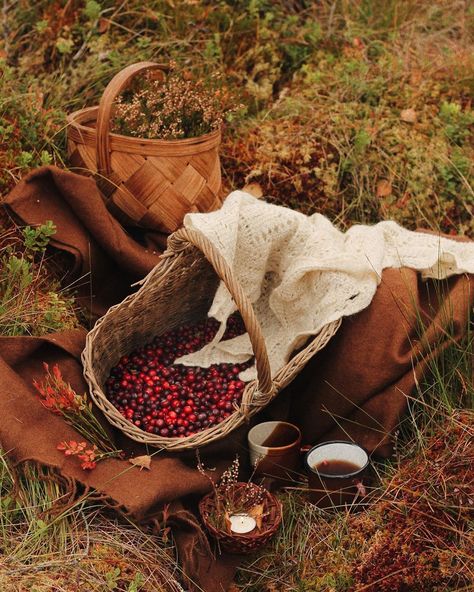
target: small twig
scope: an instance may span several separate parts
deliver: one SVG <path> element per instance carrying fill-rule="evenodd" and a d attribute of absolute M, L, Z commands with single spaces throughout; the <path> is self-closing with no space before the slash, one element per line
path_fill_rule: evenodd
<path fill-rule="evenodd" d="M 5 58 L 8 63 L 9 50 L 10 46 L 9 41 L 9 37 L 10 31 L 8 19 L 8 12 L 13 5 L 14 4 L 9 4 L 7 0 L 3 0 L 2 13 L 2 33 L 4 41 Z"/>

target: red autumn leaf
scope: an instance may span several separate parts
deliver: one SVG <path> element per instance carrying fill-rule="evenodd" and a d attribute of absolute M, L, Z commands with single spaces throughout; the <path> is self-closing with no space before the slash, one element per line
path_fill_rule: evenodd
<path fill-rule="evenodd" d="M 84 470 L 92 470 L 96 468 L 97 464 L 96 462 L 92 461 L 83 461 L 80 466 Z"/>
<path fill-rule="evenodd" d="M 52 373 L 55 379 L 59 381 L 63 380 L 62 379 L 62 375 L 58 365 L 56 363 L 53 367 L 53 369 Z"/>
<path fill-rule="evenodd" d="M 103 18 L 99 18 L 98 27 L 98 31 L 101 35 L 102 34 L 109 30 L 110 25 L 110 21 L 107 19 Z"/>

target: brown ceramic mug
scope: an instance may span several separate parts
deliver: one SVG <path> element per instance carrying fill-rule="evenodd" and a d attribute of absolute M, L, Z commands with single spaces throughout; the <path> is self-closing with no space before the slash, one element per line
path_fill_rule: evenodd
<path fill-rule="evenodd" d="M 331 441 L 322 443 L 311 448 L 306 454 L 305 463 L 308 473 L 310 501 L 324 509 L 338 509 L 351 506 L 366 495 L 364 482 L 367 478 L 367 471 L 369 464 L 369 455 L 363 448 L 350 441 Z"/>
<path fill-rule="evenodd" d="M 282 482 L 295 481 L 295 475 L 300 471 L 300 463 L 301 433 L 298 427 L 290 423 L 281 421 L 269 421 L 255 425 L 248 433 L 248 441 L 251 465 L 255 467 L 255 477 L 265 477 Z"/>

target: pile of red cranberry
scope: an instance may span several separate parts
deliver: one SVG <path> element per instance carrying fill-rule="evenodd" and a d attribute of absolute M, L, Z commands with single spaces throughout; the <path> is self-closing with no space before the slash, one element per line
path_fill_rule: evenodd
<path fill-rule="evenodd" d="M 106 396 L 123 416 L 142 430 L 165 437 L 185 437 L 219 423 L 233 413 L 235 404 L 240 402 L 245 384 L 239 378 L 240 372 L 250 366 L 253 361 L 234 365 L 225 364 L 213 365 L 208 368 L 191 367 L 173 363 L 175 359 L 198 350 L 213 339 L 218 329 L 218 323 L 211 318 L 196 325 L 185 325 L 157 337 L 151 342 L 123 357 L 111 371 L 105 384 Z M 241 317 L 233 315 L 228 321 L 224 339 L 229 339 L 245 332 Z"/>

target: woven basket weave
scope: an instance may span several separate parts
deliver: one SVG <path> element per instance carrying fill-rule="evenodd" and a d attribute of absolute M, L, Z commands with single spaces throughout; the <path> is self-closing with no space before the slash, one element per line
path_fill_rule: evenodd
<path fill-rule="evenodd" d="M 161 257 L 160 261 L 145 279 L 139 291 L 129 296 L 121 303 L 111 308 L 97 323 L 88 335 L 82 357 L 85 378 L 89 384 L 92 398 L 111 423 L 132 439 L 159 448 L 171 450 L 182 450 L 200 447 L 225 436 L 267 405 L 283 387 L 290 383 L 313 355 L 327 344 L 339 327 L 340 321 L 329 323 L 272 378 L 265 342 L 251 304 L 246 296 L 228 264 L 207 238 L 193 230 L 183 228 L 168 237 L 168 248 Z M 243 391 L 241 405 L 234 413 L 218 424 L 187 437 L 179 438 L 168 438 L 145 432 L 124 418 L 106 397 L 103 387 L 112 367 L 116 365 L 120 357 L 152 340 L 156 336 L 181 325 L 200 321 L 206 317 L 220 280 L 224 282 L 239 310 L 253 347 L 257 372 L 257 379 L 247 383 Z"/>
<path fill-rule="evenodd" d="M 222 550 L 232 553 L 239 554 L 249 554 L 259 549 L 268 543 L 277 531 L 280 525 L 282 518 L 282 508 L 281 504 L 277 498 L 267 490 L 252 483 L 243 483 L 241 482 L 234 485 L 234 490 L 241 491 L 244 496 L 249 486 L 256 489 L 260 489 L 263 495 L 263 510 L 264 516 L 261 529 L 256 529 L 249 533 L 243 534 L 229 533 L 216 527 L 212 522 L 211 518 L 216 511 L 215 494 L 211 492 L 201 499 L 199 503 L 199 509 L 201 517 L 206 527 L 210 533 L 218 542 Z"/>
<path fill-rule="evenodd" d="M 180 140 L 165 140 L 143 139 L 110 133 L 110 120 L 115 99 L 134 77 L 147 71 L 154 70 L 154 75 L 163 80 L 167 67 L 151 62 L 141 62 L 127 67 L 115 76 L 104 91 L 99 106 L 82 109 L 68 116 L 68 149 L 70 165 L 87 174 L 93 173 L 109 209 L 122 223 L 171 233 L 181 226 L 184 215 L 189 212 L 206 212 L 219 208 L 222 202 L 220 194 L 221 182 L 220 160 L 218 150 L 221 138 L 220 130 L 199 137 Z"/>

